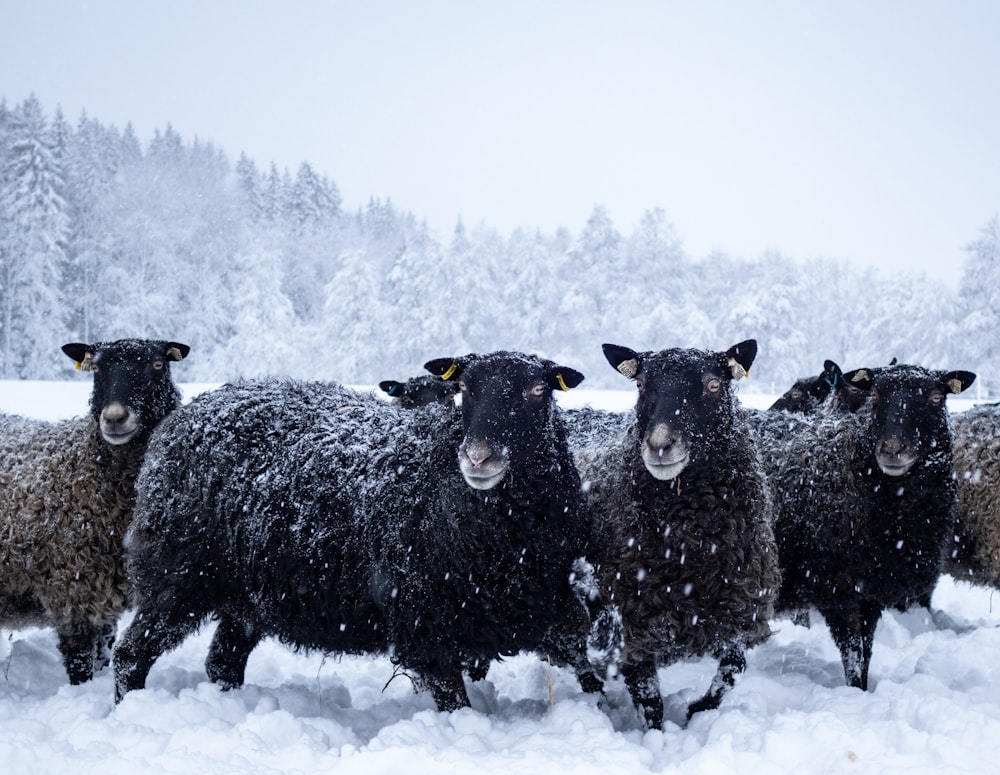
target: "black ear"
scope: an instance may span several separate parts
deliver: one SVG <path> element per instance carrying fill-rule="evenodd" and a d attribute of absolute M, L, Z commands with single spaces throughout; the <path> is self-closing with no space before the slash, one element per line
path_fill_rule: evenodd
<path fill-rule="evenodd" d="M 612 367 L 629 379 L 635 379 L 641 367 L 641 358 L 639 354 L 627 347 L 606 343 L 602 345 L 602 349 L 606 358 Z"/>
<path fill-rule="evenodd" d="M 732 346 L 726 353 L 728 363 L 733 379 L 737 380 L 743 377 L 748 376 L 750 368 L 757 354 L 757 342 L 753 339 L 749 339 Z"/>
<path fill-rule="evenodd" d="M 949 389 L 951 393 L 957 394 L 962 392 L 972 385 L 976 378 L 976 374 L 966 371 L 952 371 L 943 375 L 942 379 L 944 383 Z"/>
<path fill-rule="evenodd" d="M 378 387 L 389 395 L 395 397 L 401 392 L 404 386 L 403 383 L 392 380 L 380 381 Z"/>
<path fill-rule="evenodd" d="M 62 351 L 70 358 L 75 361 L 77 370 L 90 371 L 90 362 L 95 350 L 91 345 L 80 343 L 69 343 L 62 346 Z"/>
<path fill-rule="evenodd" d="M 85 359 L 88 353 L 92 355 L 93 351 L 92 346 L 81 343 L 69 343 L 62 346 L 62 351 L 70 358 L 78 364 L 82 363 Z"/>
<path fill-rule="evenodd" d="M 545 377 L 547 383 L 552 390 L 560 390 L 567 391 L 578 386 L 584 379 L 584 375 L 576 370 L 566 367 L 554 365 L 546 369 Z"/>
<path fill-rule="evenodd" d="M 844 381 L 848 384 L 859 388 L 865 391 L 870 391 L 872 388 L 872 380 L 871 371 L 866 368 L 859 368 L 843 374 Z"/>
<path fill-rule="evenodd" d="M 823 371 L 821 375 L 822 379 L 832 388 L 836 388 L 843 378 L 843 374 L 841 369 L 837 363 L 830 360 L 825 360 L 823 366 Z"/>
<path fill-rule="evenodd" d="M 464 359 L 442 358 L 429 361 L 424 364 L 424 368 L 431 373 L 447 381 L 455 378 L 462 373 L 464 366 Z"/>
<path fill-rule="evenodd" d="M 187 357 L 191 347 L 185 344 L 174 342 L 168 342 L 166 346 L 165 357 L 174 361 L 180 361 Z"/>

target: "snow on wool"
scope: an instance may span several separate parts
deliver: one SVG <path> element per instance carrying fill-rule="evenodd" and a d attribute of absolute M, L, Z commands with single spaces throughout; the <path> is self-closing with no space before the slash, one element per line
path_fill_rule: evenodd
<path fill-rule="evenodd" d="M 870 391 L 873 397 L 854 414 L 815 415 L 803 421 L 770 413 L 752 415 L 775 506 L 774 526 L 782 573 L 778 611 L 796 611 L 813 605 L 824 617 L 839 649 L 847 684 L 867 689 L 874 632 L 883 610 L 928 603 L 940 573 L 942 554 L 953 531 L 955 484 L 952 469 L 952 440 L 945 396 L 965 390 L 976 377 L 970 373 L 933 371 L 915 366 L 894 366 L 848 372 L 847 381 Z M 778 421 L 791 432 L 772 433 L 767 428 Z"/>
<path fill-rule="evenodd" d="M 0 625 L 20 627 L 30 624 L 56 628 L 60 650 L 71 684 L 91 679 L 94 669 L 107 665 L 118 618 L 128 605 L 129 589 L 123 567 L 121 542 L 131 520 L 135 480 L 150 434 L 161 419 L 181 403 L 180 392 L 171 380 L 169 362 L 184 359 L 190 348 L 179 343 L 130 339 L 90 345 L 76 343 L 64 345 L 63 351 L 83 369 L 94 373 L 89 416 L 54 423 L 8 415 L 0 416 L 0 564 Z"/>
<path fill-rule="evenodd" d="M 135 521 L 128 537 L 128 568 L 137 588 L 137 614 L 114 652 L 118 697 L 143 686 L 155 659 L 179 644 L 213 614 L 219 621 L 206 663 L 208 675 L 223 686 L 241 686 L 248 656 L 261 639 L 272 635 L 295 647 L 341 654 L 385 654 L 421 688 L 430 689 L 439 708 L 449 710 L 469 704 L 461 671 L 481 679 L 493 661 L 521 650 L 542 650 L 576 667 L 591 690 L 601 687 L 587 663 L 588 616 L 575 577 L 590 534 L 580 488 L 551 392 L 577 385 L 583 375 L 538 358 L 512 352 L 429 362 L 432 372 L 460 382 L 463 392 L 461 413 L 440 405 L 413 412 L 336 385 L 275 380 L 234 384 L 201 396 L 169 418 L 155 434 L 140 479 Z"/>
<path fill-rule="evenodd" d="M 622 672 L 634 702 L 651 728 L 659 728 L 664 720 L 656 668 L 687 658 L 708 655 L 720 659 L 718 674 L 707 694 L 688 708 L 686 714 L 716 707 L 745 663 L 744 650 L 766 640 L 778 585 L 777 557 L 770 525 L 769 499 L 744 412 L 737 402 L 732 383 L 747 372 L 756 354 L 756 342 L 749 340 L 722 352 L 681 349 L 639 353 L 620 346 L 604 345 L 605 355 L 613 367 L 637 383 L 639 394 L 635 410 L 625 415 L 584 410 L 570 413 L 570 439 L 595 524 L 594 555 L 603 596 L 620 609 L 625 635 Z"/>
<path fill-rule="evenodd" d="M 993 587 L 1000 587 L 1000 483 L 1000 407 L 992 404 L 975 407 L 955 416 L 953 420 L 954 443 L 953 447 L 958 503 L 954 544 L 946 548 L 944 569 L 954 577 Z"/>

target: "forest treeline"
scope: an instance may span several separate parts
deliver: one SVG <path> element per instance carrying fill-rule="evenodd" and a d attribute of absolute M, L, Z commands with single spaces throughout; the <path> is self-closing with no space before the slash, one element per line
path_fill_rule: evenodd
<path fill-rule="evenodd" d="M 995 358 L 1000 327 L 1000 223 L 996 216 L 971 236 L 957 290 L 919 274 L 888 274 L 831 258 L 796 260 L 775 251 L 747 259 L 719 253 L 690 257 L 666 212 L 650 209 L 632 231 L 623 234 L 599 205 L 578 231 L 523 228 L 504 235 L 484 223 L 468 227 L 459 221 L 451 235 L 437 235 L 417 216 L 378 198 L 347 212 L 336 183 L 304 162 L 294 173 L 241 156 L 234 162 L 213 144 L 181 138 L 169 125 L 144 144 L 127 125 L 122 131 L 85 114 L 71 124 L 59 111 L 48 117 L 33 95 L 17 105 L 0 104 L 0 379 L 64 379 L 67 364 L 59 345 L 134 336 L 167 338 L 192 345 L 183 380 L 211 382 L 270 374 L 371 384 L 381 379 L 411 377 L 430 358 L 499 349 L 534 351 L 584 371 L 588 387 L 624 387 L 602 358 L 599 344 L 610 341 L 639 349 L 691 346 L 719 350 L 753 336 L 761 350 L 752 374 L 759 390 L 782 390 L 797 377 L 819 373 L 826 357 L 846 368 L 900 361 L 977 371 L 982 395 L 1000 392 L 1000 366 Z"/>

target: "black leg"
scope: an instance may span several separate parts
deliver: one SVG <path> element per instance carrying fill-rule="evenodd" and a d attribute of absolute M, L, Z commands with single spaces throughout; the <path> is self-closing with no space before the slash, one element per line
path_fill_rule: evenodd
<path fill-rule="evenodd" d="M 687 720 L 689 721 L 694 713 L 718 708 L 724 695 L 734 686 L 736 676 L 746 670 L 745 652 L 742 646 L 732 646 L 724 652 L 719 661 L 719 665 L 710 687 L 706 694 L 687 708 Z"/>
<path fill-rule="evenodd" d="M 832 636 L 841 654 L 841 658 L 847 684 L 866 691 L 868 687 L 868 673 L 871 659 L 874 635 L 881 613 L 881 606 L 869 601 L 859 601 L 856 607 L 829 609 L 821 611 L 830 628 Z"/>
<path fill-rule="evenodd" d="M 659 681 L 655 663 L 651 661 L 637 663 L 626 663 L 622 668 L 622 674 L 635 706 L 646 722 L 648 728 L 653 729 L 662 728 L 664 711 L 662 699 L 659 688 Z"/>
<path fill-rule="evenodd" d="M 77 622 L 57 628 L 58 640 L 58 648 L 63 659 L 63 663 L 71 684 L 76 685 L 89 681 L 93 676 L 95 660 L 99 637 L 99 629 L 94 625 L 88 622 Z"/>
<path fill-rule="evenodd" d="M 453 674 L 448 677 L 421 675 L 413 679 L 416 690 L 426 690 L 431 692 L 437 706 L 438 710 L 448 712 L 471 706 L 470 705 L 461 672 L 456 670 Z"/>
<path fill-rule="evenodd" d="M 250 625 L 222 614 L 219 620 L 218 626 L 212 641 L 206 663 L 206 671 L 209 679 L 227 689 L 243 686 L 246 666 L 250 654 L 262 637 Z"/>
<path fill-rule="evenodd" d="M 175 647 L 200 626 L 203 617 L 189 615 L 185 613 L 176 614 L 171 618 L 140 609 L 115 648 L 113 654 L 116 702 L 120 702 L 128 691 L 143 688 L 152 665 L 160 655 Z"/>

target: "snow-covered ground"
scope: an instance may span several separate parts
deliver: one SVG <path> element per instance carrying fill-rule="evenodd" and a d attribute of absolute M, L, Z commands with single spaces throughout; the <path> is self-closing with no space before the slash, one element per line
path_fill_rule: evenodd
<path fill-rule="evenodd" d="M 1000 765 L 1000 602 L 991 591 L 943 579 L 932 603 L 958 625 L 955 629 L 936 629 L 924 612 L 885 615 L 879 625 L 871 668 L 872 689 L 866 693 L 845 687 L 837 650 L 820 620 L 810 629 L 778 619 L 772 639 L 749 653 L 748 668 L 719 710 L 700 714 L 684 729 L 671 723 L 662 731 L 642 731 L 621 682 L 609 683 L 607 707 L 581 693 L 573 675 L 526 654 L 493 666 L 486 680 L 470 687 L 473 708 L 439 714 L 428 696 L 415 694 L 406 676 L 395 677 L 387 659 L 296 654 L 273 642 L 264 642 L 250 657 L 245 688 L 224 693 L 206 681 L 203 664 L 211 634 L 210 626 L 155 663 L 146 688 L 115 706 L 110 670 L 83 686 L 68 685 L 51 630 L 2 631 L 0 638 L 0 773 L 38 775 L 45 773 L 364 773 L 704 773 L 994 773 Z M 0 383 L 0 410 L 51 418 L 85 413 L 89 378 L 66 383 Z M 709 659 L 678 664 L 660 671 L 661 688 L 675 717 L 687 700 L 705 689 L 715 669 Z M 614 409 L 630 406 L 635 394 L 574 391 L 566 399 Z M 745 403 L 765 407 L 773 397 L 746 394 Z M 184 386 L 187 398 L 206 386 Z M 956 411 L 969 404 L 949 399 Z"/>

